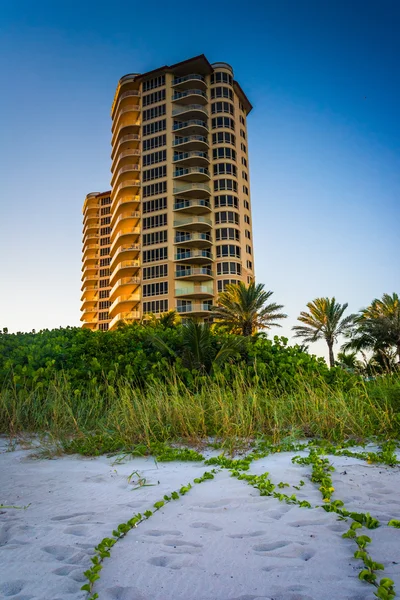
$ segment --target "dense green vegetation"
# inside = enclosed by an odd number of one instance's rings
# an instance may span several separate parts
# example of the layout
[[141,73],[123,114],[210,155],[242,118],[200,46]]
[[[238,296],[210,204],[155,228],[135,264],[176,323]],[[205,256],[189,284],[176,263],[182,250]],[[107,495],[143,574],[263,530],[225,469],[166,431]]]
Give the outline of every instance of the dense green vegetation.
[[[284,318],[280,305],[266,303],[272,293],[252,284],[248,286],[229,286],[225,295],[219,323],[212,325],[193,322],[179,323],[173,313],[124,326],[112,332],[93,332],[79,327],[17,334],[0,333],[0,433],[37,432],[49,433],[63,440],[64,449],[81,451],[87,454],[120,450],[177,440],[200,441],[211,436],[235,446],[245,440],[267,434],[275,442],[288,435],[323,437],[332,440],[353,436],[365,439],[373,435],[397,437],[400,429],[400,376],[396,363],[375,362],[375,370],[362,366],[355,354],[339,353],[337,366],[329,368],[323,359],[309,354],[304,346],[288,346],[285,338],[268,339],[263,333],[251,333],[256,328],[268,328],[275,319]],[[398,298],[394,295],[377,302],[358,318],[345,319],[345,330],[354,334],[353,342],[387,357],[392,348],[396,353],[396,326],[399,310]],[[334,299],[318,299],[308,305],[313,320],[307,324],[306,340],[314,336],[335,339],[343,324],[344,305],[338,305]],[[379,319],[379,326],[371,324],[371,319]],[[383,305],[389,314],[382,315]],[[374,377],[365,379],[373,371]]]

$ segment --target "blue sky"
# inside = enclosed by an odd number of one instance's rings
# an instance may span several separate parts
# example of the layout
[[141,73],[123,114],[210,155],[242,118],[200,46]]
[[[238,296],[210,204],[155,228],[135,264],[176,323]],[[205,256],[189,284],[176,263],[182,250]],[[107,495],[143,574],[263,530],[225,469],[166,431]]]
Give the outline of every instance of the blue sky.
[[[211,62],[224,61],[234,65],[235,75],[255,107],[248,121],[256,275],[290,316],[280,332],[287,334],[308,301],[319,296],[333,296],[356,311],[384,292],[399,292],[400,190],[400,71],[397,64],[400,53],[400,6],[397,0],[310,1],[286,0],[246,2],[229,1],[175,4],[155,1],[151,3],[120,2],[3,0],[0,6],[0,69],[2,74],[0,168],[2,193],[3,223],[0,245],[3,275],[0,302],[0,327],[23,331],[79,324],[82,209],[83,196],[89,191],[110,189],[110,108],[118,79],[126,73],[146,71],[204,53]],[[323,345],[315,345],[312,350],[324,353]]]

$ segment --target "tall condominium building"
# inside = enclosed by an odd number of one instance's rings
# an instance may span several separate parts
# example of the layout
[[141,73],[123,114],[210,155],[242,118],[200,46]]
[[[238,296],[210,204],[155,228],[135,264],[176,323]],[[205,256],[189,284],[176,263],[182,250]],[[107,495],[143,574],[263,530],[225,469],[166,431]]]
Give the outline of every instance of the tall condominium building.
[[254,265],[246,120],[252,106],[233,75],[232,67],[225,63],[210,64],[203,54],[188,60],[143,74],[129,74],[119,80],[112,107],[111,192],[87,194],[84,204],[82,315],[83,326],[93,329],[113,329],[120,323],[138,319],[149,313],[159,314],[175,309],[181,316],[209,317],[210,308],[228,283],[240,281],[248,282],[254,277]]

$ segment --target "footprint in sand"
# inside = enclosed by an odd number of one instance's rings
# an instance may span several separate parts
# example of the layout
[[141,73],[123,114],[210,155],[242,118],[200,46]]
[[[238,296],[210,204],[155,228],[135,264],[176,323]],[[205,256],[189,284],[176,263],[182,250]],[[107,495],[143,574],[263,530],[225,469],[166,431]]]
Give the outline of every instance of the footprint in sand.
[[227,537],[234,539],[241,539],[254,537],[258,537],[266,534],[266,532],[264,531],[253,531],[255,532],[250,532],[233,534],[229,534]]
[[72,513],[68,515],[61,515],[51,518],[52,521],[61,521],[71,519],[76,517],[92,515],[96,513],[90,512],[82,512],[80,513]]
[[156,529],[158,530],[151,530],[143,533],[146,535],[154,537],[161,537],[165,535],[175,536],[179,536],[183,535],[181,531],[175,530],[160,530]]
[[78,525],[76,526],[71,526],[65,529],[64,533],[80,537],[87,537],[88,533],[88,529],[86,526]]
[[104,592],[104,600],[149,600],[149,597],[141,594],[136,588],[132,587],[125,587],[117,585],[115,587],[107,588]]
[[287,541],[278,541],[276,542],[267,543],[263,544],[259,544],[255,546],[253,546],[253,550],[257,552],[270,552],[287,546],[291,544],[291,542]]
[[14,596],[18,594],[22,591],[25,586],[27,582],[24,580],[16,580],[12,581],[6,582],[0,584],[0,591],[4,597],[10,597]]
[[86,552],[76,552],[75,548],[65,546],[53,545],[51,546],[46,546],[41,548],[41,550],[52,556],[56,560],[61,562],[65,562],[69,564],[79,565],[84,563],[88,561],[88,556]]
[[204,529],[209,531],[213,531],[217,532],[218,531],[222,531],[222,528],[207,522],[195,522],[191,524],[190,525],[191,528],[195,528]]
[[148,563],[154,566],[163,567],[172,569],[177,570],[181,569],[182,567],[191,566],[192,562],[188,559],[184,559],[175,557],[163,556],[159,556],[157,557],[153,557],[147,560]]

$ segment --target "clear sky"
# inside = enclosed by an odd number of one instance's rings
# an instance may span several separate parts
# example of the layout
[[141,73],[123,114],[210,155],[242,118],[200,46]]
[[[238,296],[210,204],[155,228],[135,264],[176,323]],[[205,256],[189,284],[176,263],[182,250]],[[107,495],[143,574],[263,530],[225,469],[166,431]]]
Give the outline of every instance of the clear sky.
[[[0,99],[0,166],[2,207],[0,325],[14,332],[79,324],[82,220],[82,202],[87,192],[110,189],[110,108],[118,78],[129,72],[143,72],[205,52],[210,62],[225,61],[233,66],[235,75],[254,106],[248,124],[256,275],[290,316],[282,329],[274,332],[290,335],[290,328],[307,302],[319,296],[334,296],[354,312],[385,292],[400,292],[400,68],[400,5],[398,0],[288,0],[173,2],[104,2],[100,0],[2,0],[0,4],[0,68],[2,81]],[[313,351],[324,353],[324,346],[314,345]]]

